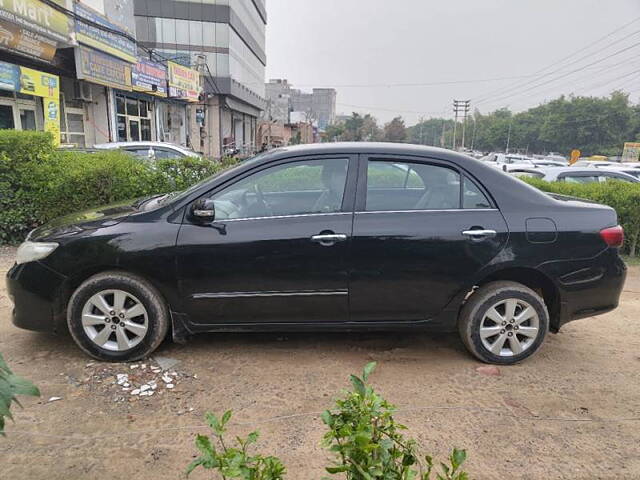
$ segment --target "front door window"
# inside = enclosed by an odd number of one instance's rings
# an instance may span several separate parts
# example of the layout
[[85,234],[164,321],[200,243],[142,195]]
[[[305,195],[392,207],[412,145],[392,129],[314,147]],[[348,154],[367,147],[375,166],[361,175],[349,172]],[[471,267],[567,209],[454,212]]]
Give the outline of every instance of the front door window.
[[341,212],[347,175],[348,159],[328,159],[326,160],[311,160],[285,164],[269,168],[252,175],[217,193],[212,198],[215,202],[217,220],[322,213]]

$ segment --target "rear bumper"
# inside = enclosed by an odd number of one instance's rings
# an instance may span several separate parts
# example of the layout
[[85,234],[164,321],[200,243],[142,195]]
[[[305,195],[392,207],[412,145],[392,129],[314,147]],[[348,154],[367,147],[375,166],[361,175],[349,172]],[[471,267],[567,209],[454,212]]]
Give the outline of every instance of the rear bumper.
[[64,316],[61,312],[62,308],[59,304],[60,293],[66,278],[38,262],[31,262],[20,265],[15,265],[8,271],[6,279],[8,294],[14,305],[12,316],[12,321],[17,327],[29,330],[48,332],[58,332],[64,328]]
[[564,262],[553,262],[541,268],[550,278],[556,279],[560,293],[560,301],[558,317],[551,329],[557,331],[565,324],[571,321],[603,314],[616,308],[625,283],[627,268],[616,249],[607,249],[595,258],[584,260]]

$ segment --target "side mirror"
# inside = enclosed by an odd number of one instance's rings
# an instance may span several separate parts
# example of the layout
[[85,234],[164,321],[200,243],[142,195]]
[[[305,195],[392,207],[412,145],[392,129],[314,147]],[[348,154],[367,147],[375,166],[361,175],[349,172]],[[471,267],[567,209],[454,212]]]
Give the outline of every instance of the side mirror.
[[204,224],[211,224],[215,219],[215,209],[214,200],[210,199],[200,199],[192,204],[191,209],[191,217],[199,223]]

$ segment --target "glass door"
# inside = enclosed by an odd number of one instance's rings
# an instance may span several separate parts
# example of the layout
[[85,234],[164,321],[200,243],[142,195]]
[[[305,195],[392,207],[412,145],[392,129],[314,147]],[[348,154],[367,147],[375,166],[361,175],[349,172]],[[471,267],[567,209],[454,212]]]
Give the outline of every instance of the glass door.
[[132,141],[140,141],[140,125],[139,121],[135,120],[129,120],[129,140]]
[[0,104],[0,129],[15,129],[14,112],[13,106],[4,104]]

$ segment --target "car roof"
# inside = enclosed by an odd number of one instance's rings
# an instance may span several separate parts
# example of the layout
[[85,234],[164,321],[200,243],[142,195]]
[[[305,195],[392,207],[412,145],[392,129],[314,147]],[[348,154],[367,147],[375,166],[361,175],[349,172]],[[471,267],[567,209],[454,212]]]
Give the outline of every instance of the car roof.
[[165,142],[143,141],[133,141],[131,142],[114,142],[98,144],[94,145],[94,148],[100,148],[104,149],[111,148],[136,147],[167,147],[176,149],[185,150],[185,147],[180,146],[172,143]]
[[615,173],[627,178],[632,179],[632,181],[636,181],[639,179],[616,168],[597,168],[597,169],[585,167],[548,167],[544,169],[545,177],[550,177],[555,178],[564,173],[596,175],[606,172]]

